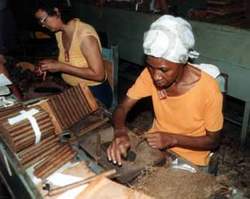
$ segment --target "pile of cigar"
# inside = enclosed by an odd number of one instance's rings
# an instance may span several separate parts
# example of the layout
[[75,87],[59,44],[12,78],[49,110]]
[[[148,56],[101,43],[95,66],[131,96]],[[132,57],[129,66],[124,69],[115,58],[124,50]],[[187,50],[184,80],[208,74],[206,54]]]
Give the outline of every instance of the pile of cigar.
[[[54,126],[48,113],[39,107],[33,107],[40,111],[32,116],[36,119],[36,120],[41,133],[41,137],[38,143],[35,142],[35,136],[34,131],[30,122],[27,118],[17,123],[11,125],[9,122],[9,119],[20,115],[20,111],[24,108],[21,106],[14,106],[4,110],[0,109],[0,133],[1,137],[5,140],[9,147],[12,152],[16,154],[17,159],[24,169],[29,167],[34,166],[34,174],[38,177],[43,179],[47,177],[62,166],[68,162],[73,159],[76,154],[71,148],[68,144],[62,144],[59,142],[59,138],[54,132]],[[31,109],[26,109],[27,112]]]
[[[35,134],[30,122],[27,118],[19,122],[12,125],[9,123],[9,119],[12,118],[16,117],[21,114],[20,113],[19,111],[14,113],[13,112],[10,116],[9,114],[4,116],[5,119],[1,118],[0,119],[2,121],[0,125],[0,130],[3,135],[13,151],[15,152],[19,152],[30,146],[34,145],[35,141]],[[39,112],[34,115],[34,117],[36,120],[41,132],[41,141],[50,136],[54,134],[54,127],[49,115],[47,112],[39,108],[38,109]]]
[[59,123],[62,128],[62,129],[66,129],[70,128],[74,124],[78,122],[82,119],[88,115],[89,115],[97,110],[98,106],[95,99],[87,87],[80,85],[79,86],[73,87],[60,94],[52,96],[48,101],[48,103]]
[[34,170],[34,174],[38,177],[42,179],[45,179],[55,171],[61,167],[66,163],[70,161],[75,157],[76,153],[76,152],[72,150],[69,146],[69,145],[64,144],[63,146],[58,147],[58,148],[53,154],[53,155],[48,156],[45,161],[40,162],[39,164],[35,165]]
[[0,108],[0,116],[1,120],[3,120],[16,114],[16,112],[24,108],[24,107],[21,103],[17,103],[13,105],[8,107]]

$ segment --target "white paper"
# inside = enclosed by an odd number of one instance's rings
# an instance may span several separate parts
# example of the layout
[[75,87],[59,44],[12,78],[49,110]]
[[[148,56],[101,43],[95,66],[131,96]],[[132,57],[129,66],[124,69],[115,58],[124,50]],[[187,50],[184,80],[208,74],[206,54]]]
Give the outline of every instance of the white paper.
[[[54,173],[54,174],[47,178],[48,182],[52,184],[53,185],[59,186],[63,186],[77,182],[81,180],[83,180],[83,178],[70,175],[66,174],[58,173]],[[57,199],[72,199],[77,197],[80,192],[81,192],[88,186],[87,184],[69,190],[61,194]]]
[[83,179],[83,178],[70,175],[59,173],[54,173],[54,174],[50,176],[47,178],[48,182],[49,182],[53,185],[59,186],[63,186],[77,182]]
[[0,95],[6,95],[10,94],[10,89],[6,86],[0,86]]
[[35,177],[37,176],[34,176],[33,172],[34,174],[34,166],[36,165],[33,165],[33,166],[26,169],[27,174],[29,175],[33,183],[36,185],[40,184],[42,181],[40,178]]
[[25,111],[25,110],[20,111],[20,115],[13,117],[8,119],[9,124],[12,125],[13,125],[23,120],[28,119],[30,123],[32,128],[35,135],[35,144],[38,144],[40,142],[41,138],[41,132],[38,124],[35,117],[33,115],[37,114],[40,111],[36,109],[30,109],[29,111]]
[[23,120],[28,119],[29,116],[32,116],[38,113],[40,111],[38,110],[33,108],[28,111],[22,110],[20,113],[20,115],[13,117],[8,119],[8,123],[11,125],[13,125],[17,123],[22,121]]
[[0,86],[2,86],[11,85],[12,83],[4,74],[0,74]]

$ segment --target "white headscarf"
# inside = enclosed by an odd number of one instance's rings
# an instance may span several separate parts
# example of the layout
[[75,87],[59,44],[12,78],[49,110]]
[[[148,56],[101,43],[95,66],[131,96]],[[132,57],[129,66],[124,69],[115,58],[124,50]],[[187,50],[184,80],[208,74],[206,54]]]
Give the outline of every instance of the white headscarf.
[[165,59],[175,63],[186,63],[188,60],[188,58],[197,58],[200,54],[197,52],[192,50],[194,46],[195,42],[193,34],[191,25],[185,20],[179,17],[175,17],[170,15],[164,15],[151,24],[150,28],[144,35],[144,43],[143,41],[144,54],[149,55],[156,57]]

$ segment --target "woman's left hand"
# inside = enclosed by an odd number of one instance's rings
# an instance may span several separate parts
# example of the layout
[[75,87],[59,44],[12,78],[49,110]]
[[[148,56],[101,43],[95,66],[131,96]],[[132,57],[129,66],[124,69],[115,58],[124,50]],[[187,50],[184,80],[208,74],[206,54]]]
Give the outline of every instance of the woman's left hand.
[[46,59],[41,61],[40,60],[39,64],[42,72],[48,71],[53,73],[54,72],[60,72],[62,67],[62,63],[61,63],[56,60],[50,59]]
[[152,148],[159,149],[169,148],[174,147],[177,143],[178,142],[176,138],[173,134],[162,132],[154,132],[146,134],[146,138],[148,142],[148,143]]

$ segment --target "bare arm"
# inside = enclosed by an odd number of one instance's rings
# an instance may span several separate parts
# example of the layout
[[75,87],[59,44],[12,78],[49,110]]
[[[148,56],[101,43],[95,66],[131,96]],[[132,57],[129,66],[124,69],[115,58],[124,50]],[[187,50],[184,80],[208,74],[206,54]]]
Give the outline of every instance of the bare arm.
[[212,132],[206,131],[206,135],[204,136],[197,137],[183,136],[177,136],[177,146],[194,150],[211,150],[215,149],[219,146],[220,138],[220,131],[214,132]]
[[124,128],[127,133],[125,124],[126,118],[128,113],[135,104],[138,101],[133,99],[132,99],[126,96],[122,103],[118,105],[113,114],[113,119],[112,117],[114,128],[116,131],[116,135],[119,136],[124,130]]
[[193,150],[201,150],[199,151],[207,150],[211,150],[215,149],[219,146],[220,138],[220,131],[214,132],[212,132],[206,131],[206,135],[204,136],[192,137],[194,136],[188,136],[177,134],[173,134],[169,133],[161,132],[152,133],[147,135],[147,139],[151,147],[161,149],[165,148],[178,147],[185,148]]
[[108,158],[110,162],[111,160],[114,164],[118,163],[118,166],[122,164],[121,156],[123,155],[125,158],[128,149],[130,148],[130,143],[129,138],[127,133],[127,129],[125,123],[127,114],[135,104],[138,101],[127,97],[125,97],[125,98],[122,102],[116,109],[113,115],[114,133],[114,138],[111,145],[108,147],[107,152]]

